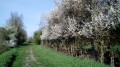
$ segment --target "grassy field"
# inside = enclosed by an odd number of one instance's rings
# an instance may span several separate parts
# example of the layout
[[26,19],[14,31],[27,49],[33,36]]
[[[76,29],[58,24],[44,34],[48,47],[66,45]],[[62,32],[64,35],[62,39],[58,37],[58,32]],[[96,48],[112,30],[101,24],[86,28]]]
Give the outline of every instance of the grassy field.
[[[44,47],[40,45],[30,45],[26,46],[21,46],[6,52],[1,55],[0,56],[0,67],[7,67],[8,64],[7,64],[10,59],[14,54],[16,57],[13,63],[12,62],[12,67],[27,67],[25,66],[27,61],[31,61],[32,62],[28,62],[28,65],[31,67],[109,67],[106,65],[102,64],[98,62],[92,61],[94,60],[81,59],[69,56],[67,56],[63,54],[52,50]],[[26,62],[26,57],[30,57],[29,58]],[[27,54],[26,51],[30,51],[30,53],[28,52]],[[29,56],[30,55],[32,56]]]
[[109,67],[107,65],[101,64],[101,63],[90,60],[83,59],[79,59],[74,57],[68,56],[65,55],[52,50],[44,48],[43,46],[35,45],[34,47],[33,45],[33,50],[36,57],[39,62],[41,63],[42,67]]

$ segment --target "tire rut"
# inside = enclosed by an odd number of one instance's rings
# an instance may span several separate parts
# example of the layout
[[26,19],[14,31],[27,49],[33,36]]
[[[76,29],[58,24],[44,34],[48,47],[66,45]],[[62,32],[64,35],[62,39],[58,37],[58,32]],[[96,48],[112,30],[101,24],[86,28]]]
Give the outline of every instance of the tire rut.
[[30,47],[26,52],[27,55],[25,61],[26,59],[24,67],[31,67],[32,64],[37,66],[40,67],[41,67],[40,64],[36,59],[33,53],[32,47]]

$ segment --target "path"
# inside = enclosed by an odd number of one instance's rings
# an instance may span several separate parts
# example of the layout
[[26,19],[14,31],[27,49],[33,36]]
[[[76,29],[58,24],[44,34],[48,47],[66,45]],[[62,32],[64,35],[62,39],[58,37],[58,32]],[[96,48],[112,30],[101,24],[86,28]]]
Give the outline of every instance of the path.
[[30,47],[26,52],[27,55],[25,61],[26,59],[25,64],[25,66],[23,67],[34,67],[32,66],[40,67],[40,64],[36,59],[33,53],[32,47]]

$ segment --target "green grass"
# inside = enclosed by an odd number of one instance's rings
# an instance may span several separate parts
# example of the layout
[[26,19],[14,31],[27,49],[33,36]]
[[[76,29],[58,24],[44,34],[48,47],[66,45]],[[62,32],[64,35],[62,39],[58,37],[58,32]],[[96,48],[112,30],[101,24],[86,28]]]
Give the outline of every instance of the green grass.
[[40,62],[42,67],[109,67],[107,65],[99,63],[100,62],[96,62],[92,60],[82,59],[77,58],[69,56],[67,56],[61,53],[54,51],[50,49],[48,49],[42,46],[38,45],[33,45],[33,49],[35,56],[39,62]]
[[9,62],[11,57],[13,56],[11,55],[15,55],[17,50],[18,49],[12,49],[12,50],[5,52],[4,53],[0,55],[0,67],[6,67],[8,62]]
[[66,55],[52,50],[44,47],[40,45],[27,45],[25,46],[21,46],[13,49],[9,51],[5,52],[1,55],[0,56],[0,67],[6,67],[7,64],[9,60],[12,56],[12,55],[16,55],[16,59],[13,64],[12,67],[24,67],[26,59],[25,59],[28,54],[26,54],[26,52],[31,46],[33,50],[33,53],[37,61],[37,62],[41,63],[37,65],[36,63],[30,63],[31,67],[108,67],[107,65],[103,64],[100,63],[92,60],[82,59],[77,58],[70,56],[66,56]]
[[13,67],[23,67],[25,64],[25,60],[27,53],[26,55],[26,50],[30,47],[28,46],[22,46],[18,48],[17,54],[16,57],[17,55],[15,62],[13,63]]
[[7,67],[7,63],[9,62],[11,57],[13,56],[11,55],[16,55],[16,59],[12,66],[13,67],[23,67],[25,64],[26,50],[30,47],[28,46],[21,46],[16,48],[9,50],[11,51],[7,51],[0,55],[0,67]]

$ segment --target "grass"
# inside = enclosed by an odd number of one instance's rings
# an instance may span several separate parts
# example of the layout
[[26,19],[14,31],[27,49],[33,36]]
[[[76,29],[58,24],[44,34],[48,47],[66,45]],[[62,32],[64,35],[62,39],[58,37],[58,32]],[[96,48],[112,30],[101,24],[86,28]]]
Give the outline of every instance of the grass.
[[100,62],[96,62],[92,60],[82,59],[74,58],[76,57],[67,56],[61,53],[54,51],[50,49],[48,49],[42,46],[38,45],[33,45],[33,49],[35,56],[39,62],[40,62],[42,67],[109,67],[107,65],[99,63]]
[[10,59],[14,54],[16,57],[15,61],[12,66],[13,67],[23,67],[25,63],[26,51],[29,47],[30,46],[21,46],[17,47],[13,49],[12,49],[9,51],[7,51],[0,55],[0,67],[9,67],[7,66],[9,61],[10,61]]
[[25,64],[25,60],[27,53],[26,55],[26,50],[30,47],[28,46],[20,46],[22,47],[18,47],[17,55],[15,56],[17,56],[15,62],[13,63],[13,67],[23,67]]
[[16,54],[17,49],[12,49],[12,50],[5,52],[4,53],[0,55],[0,67],[7,67],[7,63],[9,62],[11,57]]
[[31,46],[33,50],[33,53],[38,63],[39,61],[40,65],[36,65],[36,63],[30,63],[30,66],[33,67],[108,67],[107,65],[103,64],[100,63],[92,60],[82,59],[76,58],[71,56],[67,56],[63,54],[52,50],[44,47],[41,45],[28,45],[24,46],[21,46],[13,49],[9,51],[5,52],[4,53],[0,55],[0,67],[8,67],[6,66],[9,60],[12,56],[12,55],[16,55],[16,59],[13,64],[12,67],[24,67],[26,59],[25,59],[28,54],[26,54],[26,52]]

